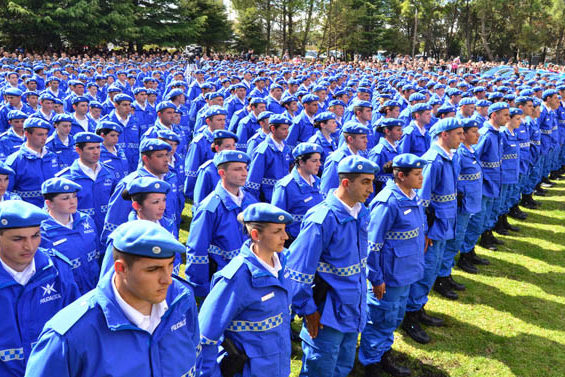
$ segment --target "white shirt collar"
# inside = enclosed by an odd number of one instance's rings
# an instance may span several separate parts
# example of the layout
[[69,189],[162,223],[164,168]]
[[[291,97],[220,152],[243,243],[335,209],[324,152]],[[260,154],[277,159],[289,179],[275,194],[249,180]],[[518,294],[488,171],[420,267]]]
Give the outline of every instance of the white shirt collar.
[[349,206],[338,197],[335,195],[335,191],[334,190],[334,195],[338,200],[341,204],[342,203],[345,208],[350,215],[356,219],[357,219],[359,212],[361,211],[362,205],[360,202],[358,202],[352,207]]
[[404,192],[397,183],[395,183],[402,193],[403,194],[408,198],[410,199],[414,199],[415,195],[416,197],[416,193],[413,189],[410,191],[410,195],[406,195],[406,193],[404,193]]
[[358,153],[354,153],[350,147],[349,144],[347,147],[353,156],[354,155],[358,155]]
[[136,326],[152,334],[159,324],[163,315],[164,315],[168,308],[166,300],[164,300],[158,304],[152,304],[151,315],[145,315],[140,312],[127,303],[121,296],[118,291],[115,282],[115,272],[112,276],[112,289],[117,302],[124,315]]
[[273,137],[271,133],[270,136],[270,137],[277,148],[278,150],[282,152],[284,148],[284,142],[277,142]]
[[453,152],[451,150],[443,148],[440,144],[436,142],[436,143],[440,148],[446,152],[447,156],[451,159],[453,159]]
[[92,169],[83,164],[80,159],[79,160],[78,158],[77,163],[83,172],[90,178],[95,182],[98,174],[101,170],[100,164],[98,163],[96,164],[95,169]]
[[44,146],[44,148],[42,148],[41,153],[39,153],[35,151],[30,148],[24,143],[21,148],[32,154],[37,157],[41,158],[45,156],[47,154],[47,150]]
[[301,178],[301,179],[311,186],[315,183],[315,177],[314,179],[313,175],[309,175],[308,179],[304,178],[300,173],[298,174]]
[[397,146],[391,143],[385,138],[385,140],[393,149],[395,151],[397,150],[396,147]]
[[73,216],[71,215],[69,215],[69,221],[65,224],[63,223],[58,221],[55,217],[51,216],[54,221],[58,224],[62,226],[72,230],[73,228]]
[[32,261],[25,269],[20,272],[16,271],[10,267],[0,258],[0,262],[3,268],[12,276],[15,281],[21,285],[25,286],[33,276],[36,272],[35,261],[33,258]]
[[273,254],[272,261],[274,265],[274,267],[270,265],[264,261],[260,258],[252,251],[253,256],[254,256],[265,269],[275,277],[278,278],[278,273],[282,268],[277,252]]
[[237,196],[232,193],[226,189],[222,185],[222,187],[231,198],[234,202],[236,204],[240,207],[242,203],[244,196],[243,192],[240,187],[238,190],[238,194]]

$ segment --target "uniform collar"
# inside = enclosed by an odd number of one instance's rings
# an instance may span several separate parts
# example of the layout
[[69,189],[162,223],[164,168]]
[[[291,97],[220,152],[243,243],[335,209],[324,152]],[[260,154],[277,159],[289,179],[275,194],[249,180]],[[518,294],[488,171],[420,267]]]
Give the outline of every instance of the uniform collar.
[[245,208],[247,205],[249,196],[244,193],[246,192],[239,191],[243,193],[243,198],[241,204],[242,205],[238,205],[227,191],[222,185],[221,179],[217,184],[214,191],[220,198],[226,208],[230,211],[237,208]]
[[[32,283],[42,276],[46,271],[53,267],[53,263],[49,257],[45,253],[42,248],[38,248],[33,259],[35,264],[35,272],[27,283],[26,286]],[[18,284],[11,274],[4,269],[0,267],[0,289],[7,286]]]
[[23,271],[19,272],[13,269],[9,266],[0,258],[0,263],[4,270],[6,272],[19,284],[25,286],[33,276],[36,272],[35,259],[32,259],[32,261]]
[[326,198],[326,204],[330,207],[340,223],[344,223],[350,221],[355,221],[367,216],[368,212],[367,208],[361,203],[361,209],[356,219],[350,214],[348,210],[344,205],[342,201],[337,198],[334,194],[335,191],[330,191]]
[[[244,243],[241,248],[239,255],[244,258],[244,262],[247,266],[252,276],[252,285],[255,287],[273,285],[274,280],[281,286],[286,262],[285,252],[284,251],[278,254],[280,264],[281,268],[278,272],[278,279],[260,263],[257,256],[251,251],[250,246],[252,241],[248,239]],[[268,278],[266,279],[260,279],[262,278]]]
[[302,176],[301,176],[296,167],[295,166],[291,172],[291,173],[294,180],[297,184],[299,187],[301,192],[305,192],[309,191],[313,188],[319,190],[320,181],[318,177],[312,176],[312,177],[314,181],[311,186]]

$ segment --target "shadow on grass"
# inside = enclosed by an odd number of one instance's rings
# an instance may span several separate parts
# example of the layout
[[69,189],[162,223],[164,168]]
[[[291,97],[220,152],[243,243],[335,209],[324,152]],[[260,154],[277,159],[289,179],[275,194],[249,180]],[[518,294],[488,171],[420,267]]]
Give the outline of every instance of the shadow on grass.
[[[565,369],[565,360],[562,352],[557,351],[563,349],[564,345],[542,337],[523,333],[516,336],[500,336],[449,316],[441,316],[446,319],[447,327],[439,328],[426,328],[433,341],[427,345],[421,346],[405,336],[406,341],[415,346],[430,351],[437,351],[462,353],[471,357],[482,357],[497,360],[507,366],[515,376],[526,377],[536,377],[540,376],[549,377],[562,377]],[[492,375],[485,367],[482,371],[479,365],[474,376]],[[454,348],[453,339],[455,333],[461,344],[461,348]],[[421,376],[417,372],[415,376]]]
[[465,305],[486,305],[498,311],[507,313],[519,319],[525,323],[537,326],[541,328],[561,331],[565,330],[565,326],[562,320],[562,315],[565,311],[565,305],[533,296],[521,295],[514,296],[506,294],[495,286],[489,285],[473,280],[468,279],[463,276],[458,276],[457,280],[466,285],[467,290],[460,295],[459,303]]

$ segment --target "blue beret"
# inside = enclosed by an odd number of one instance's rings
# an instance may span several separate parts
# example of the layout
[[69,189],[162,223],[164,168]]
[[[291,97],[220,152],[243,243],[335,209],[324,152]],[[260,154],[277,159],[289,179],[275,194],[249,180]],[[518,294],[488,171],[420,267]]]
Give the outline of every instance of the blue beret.
[[98,101],[94,101],[94,100],[89,103],[90,108],[96,108],[101,109],[103,108],[101,103]]
[[269,119],[270,124],[288,124],[288,125],[292,124],[292,120],[287,116],[283,114],[273,114]]
[[185,246],[175,239],[172,234],[160,225],[148,220],[133,220],[122,224],[110,235],[114,247],[121,252],[149,258],[163,259],[170,258],[177,254],[182,254],[186,250]]
[[484,99],[482,100],[477,101],[476,106],[477,107],[488,107],[493,103],[489,102],[491,101],[485,100]]
[[438,97],[432,97],[428,102],[428,103],[430,106],[441,105],[443,104],[443,101]]
[[[169,100],[173,99],[173,98],[184,94],[184,92],[183,90],[179,88],[175,88],[168,93],[166,98]],[[210,94],[209,92],[207,95],[207,99],[209,99],[208,94]]]
[[381,108],[388,107],[400,107],[401,105],[398,101],[392,100],[386,100],[381,106]]
[[168,101],[163,101],[158,104],[155,111],[160,112],[166,109],[170,109],[168,108],[175,110],[177,109],[177,107],[173,102],[166,100]]
[[43,92],[39,97],[39,102],[47,100],[50,101],[54,101],[54,96],[46,92]]
[[363,107],[370,108],[372,109],[373,107],[371,103],[371,102],[363,100],[359,100],[352,102],[352,104],[355,107]]
[[5,175],[9,175],[16,174],[14,173],[16,172],[5,163],[6,162],[0,161],[0,174]]
[[281,100],[281,104],[286,104],[290,103],[294,101],[298,101],[297,97],[296,97],[293,95],[284,95]]
[[472,89],[473,94],[474,93],[484,92],[485,90],[486,89],[482,86],[478,86]]
[[86,86],[87,88],[94,87],[99,88],[99,85],[94,82],[88,82]]
[[447,118],[441,119],[437,122],[430,128],[429,133],[432,138],[441,133],[442,132],[449,131],[458,128],[462,127],[461,121],[454,117]]
[[73,118],[70,114],[65,113],[61,113],[61,114],[55,114],[51,120],[53,124],[55,124],[61,122],[68,122],[72,123],[73,122]]
[[251,162],[250,157],[245,153],[241,151],[233,150],[223,150],[216,154],[213,159],[213,162],[216,167],[224,163],[231,162],[242,162],[248,164]]
[[426,96],[420,93],[416,92],[417,93],[412,93],[409,97],[409,102],[418,101],[424,101],[426,100]]
[[554,89],[548,89],[544,91],[543,91],[542,95],[542,99],[545,101],[548,97],[550,97],[554,95],[558,95],[558,92]]
[[446,114],[453,112],[455,113],[458,110],[453,106],[449,105],[448,102],[446,102],[441,106],[440,106],[437,112],[437,115]]
[[315,102],[319,101],[319,97],[315,95],[311,94],[307,94],[302,97],[302,103],[306,103]]
[[459,89],[453,88],[449,88],[446,92],[447,96],[451,97],[453,96],[462,95],[462,93]]
[[180,138],[177,134],[177,133],[171,130],[166,129],[162,129],[157,131],[157,137],[161,139],[164,139],[175,142],[179,144],[180,144]]
[[314,122],[325,122],[331,119],[336,119],[336,115],[334,113],[327,111],[317,114],[314,118]]
[[15,96],[20,97],[22,96],[22,92],[20,89],[11,87],[4,91],[4,95],[9,96]]
[[464,129],[475,127],[481,127],[480,123],[475,119],[473,118],[466,118],[461,120],[461,124]]
[[171,151],[172,149],[170,145],[166,142],[156,138],[144,138],[140,144],[140,153],[142,153],[150,151],[157,151],[164,150]]
[[103,142],[103,138],[96,134],[91,132],[80,132],[74,135],[75,144],[76,143],[98,143]]
[[136,178],[129,182],[126,187],[128,194],[133,195],[140,193],[162,193],[166,194],[171,190],[171,185],[166,182],[150,176]]
[[269,111],[263,111],[257,116],[257,120],[260,121],[267,119],[272,115],[273,115],[273,112]]
[[302,155],[313,153],[318,153],[322,154],[323,153],[323,149],[319,144],[308,142],[304,142],[299,144],[293,149],[292,154],[294,158],[296,158]]
[[218,115],[227,115],[227,112],[223,107],[216,105],[209,107],[207,111],[206,112],[206,118],[209,118]]
[[282,91],[283,87],[281,85],[277,84],[273,84],[273,86],[272,84],[269,90],[277,89],[281,89]]
[[123,126],[117,123],[109,121],[102,121],[100,122],[99,122],[96,128],[97,133],[99,133],[98,131],[103,129],[107,129],[115,131],[119,133],[119,134],[123,133]]
[[24,129],[33,128],[41,128],[49,130],[51,129],[51,127],[50,123],[40,118],[32,117],[30,117],[25,120],[24,125],[23,124]]
[[508,103],[504,102],[498,102],[489,106],[488,111],[488,113],[489,117],[492,113],[497,112],[504,109],[509,109],[509,107]]
[[212,83],[206,82],[205,83],[201,85],[201,89],[214,89],[214,87]]
[[41,194],[43,195],[47,194],[62,193],[72,193],[80,191],[82,188],[82,186],[66,178],[58,177],[54,177],[56,178],[52,178],[45,180],[41,186]]
[[537,99],[539,98],[534,97],[533,99],[533,103],[534,107],[538,107],[541,106],[541,102],[542,104],[541,100]]
[[342,131],[343,133],[356,134],[369,134],[370,132],[369,128],[363,125],[357,121],[349,121],[344,124]]
[[126,94],[122,93],[119,93],[121,94],[118,94],[113,98],[113,102],[118,103],[125,101],[133,102],[134,101],[133,98]]
[[383,128],[389,127],[393,127],[398,126],[402,127],[404,126],[404,122],[402,120],[394,118],[383,118],[377,126],[377,131],[378,129],[381,133]]
[[370,88],[363,87],[359,87],[357,90],[357,93],[366,93],[371,94],[371,92]]
[[47,78],[45,82],[47,83],[45,84],[51,83],[49,82],[53,82],[55,81],[60,82],[60,79],[58,77],[54,76],[51,76]]
[[293,217],[287,212],[271,204],[267,203],[254,203],[247,207],[243,212],[243,222],[263,222],[281,224],[289,224],[293,222]]
[[524,112],[520,109],[515,107],[511,107],[509,112],[511,117],[515,116],[516,115],[522,115],[523,113]]
[[233,138],[237,143],[238,139],[238,138],[236,134],[227,130],[219,129],[221,130],[217,130],[213,131],[213,139],[218,139]]
[[133,94],[136,95],[143,92],[147,93],[147,89],[143,87],[138,87],[133,90]]
[[515,103],[518,104],[524,104],[528,102],[529,101],[533,101],[533,99],[531,97],[527,96],[519,96],[515,99]]
[[35,91],[28,90],[23,93],[23,96],[27,98],[27,97],[32,96],[37,96],[38,98],[39,94]]
[[506,102],[510,102],[515,100],[516,96],[513,94],[508,94],[503,97],[503,98]]
[[250,104],[253,105],[261,104],[261,103],[265,104],[267,103],[265,99],[260,97],[254,97],[250,99]]
[[71,99],[71,101],[73,105],[81,102],[85,102],[89,103],[90,101],[87,97],[83,96],[73,96]]
[[416,155],[409,153],[403,153],[394,157],[392,161],[392,168],[423,168],[427,163],[427,161],[421,158]]
[[40,226],[41,222],[49,217],[47,212],[34,205],[21,200],[8,200],[0,202],[0,229],[20,228]]
[[492,92],[487,94],[487,98],[490,100],[499,99],[503,98],[503,93],[499,92]]
[[122,92],[121,88],[118,87],[114,85],[110,85],[107,91],[109,93],[117,92],[120,93]]
[[345,103],[343,101],[339,100],[333,100],[329,102],[329,107],[337,106],[341,106],[345,107]]
[[413,115],[413,113],[427,111],[432,110],[432,106],[427,103],[419,103],[412,106],[411,105],[410,111]]
[[355,155],[351,155],[344,158],[339,162],[338,167],[338,173],[345,173],[368,174],[377,174],[380,169],[376,164],[369,160],[360,156]]
[[474,105],[476,104],[476,100],[474,98],[470,97],[465,97],[467,98],[463,98],[459,103],[459,106],[470,105]]
[[215,91],[217,92],[207,92],[205,96],[206,100],[211,100],[215,98],[223,97],[222,93]]
[[7,115],[7,119],[8,121],[16,119],[27,119],[28,117],[28,115],[23,112],[19,110],[10,110]]
[[53,97],[53,102],[56,104],[61,105],[65,104],[63,102],[63,100],[61,100],[61,99],[57,97]]

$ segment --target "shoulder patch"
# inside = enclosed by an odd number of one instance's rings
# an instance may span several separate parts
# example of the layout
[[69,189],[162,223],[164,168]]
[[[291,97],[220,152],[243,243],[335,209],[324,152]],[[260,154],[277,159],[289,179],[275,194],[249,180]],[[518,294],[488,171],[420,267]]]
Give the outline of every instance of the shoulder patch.
[[288,174],[277,182],[280,186],[285,187],[293,180],[293,178],[291,174]]
[[199,169],[204,169],[209,165],[213,163],[213,159],[209,159],[211,160],[208,160],[201,165],[200,166],[198,169],[201,170]]
[[221,202],[221,197],[220,199],[219,195],[214,192],[213,192],[201,202],[199,208],[205,209],[206,210],[210,212],[215,212],[217,208]]
[[67,172],[71,171],[70,170],[70,166],[68,167],[67,167],[63,169],[56,173],[55,172],[55,177],[59,177]]
[[244,258],[241,256],[237,256],[231,260],[223,269],[219,271],[219,275],[231,280],[244,263]]
[[389,198],[392,194],[392,191],[388,189],[385,188],[382,190],[375,196],[374,201],[381,202],[387,202]]
[[66,334],[91,307],[91,300],[97,290],[92,290],[81,297],[69,305],[53,317],[49,322],[50,327],[57,333],[61,335]]
[[205,136],[204,133],[199,133],[195,138],[194,136],[193,143],[195,143],[199,141]]
[[330,210],[330,207],[323,202],[319,204],[310,209],[306,215],[307,216],[307,220],[317,224],[322,224]]
[[101,161],[99,162],[101,166],[110,170],[116,170],[114,169],[116,168],[108,163],[112,161],[110,160],[106,160],[108,161]]
[[55,249],[51,248],[47,250],[47,252],[51,257],[55,257],[61,260],[67,264],[72,268],[73,265],[72,264],[71,260],[66,256],[60,252]]

